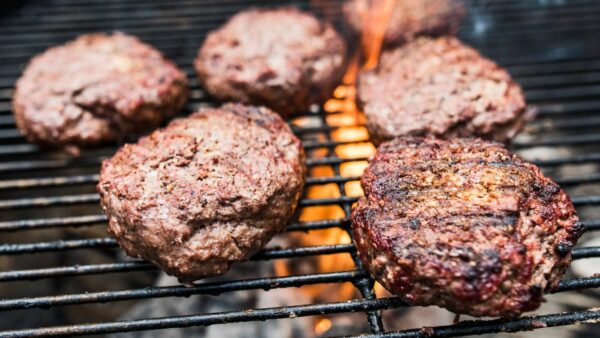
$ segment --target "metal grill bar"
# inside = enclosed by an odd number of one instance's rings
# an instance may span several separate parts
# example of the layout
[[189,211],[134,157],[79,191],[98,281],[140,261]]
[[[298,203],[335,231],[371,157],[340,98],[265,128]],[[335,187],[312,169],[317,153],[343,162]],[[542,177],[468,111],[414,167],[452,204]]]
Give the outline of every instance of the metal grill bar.
[[585,135],[567,136],[552,138],[541,140],[537,140],[525,142],[520,142],[516,141],[511,144],[513,148],[524,149],[522,148],[545,146],[566,146],[571,145],[594,144],[600,142],[600,135],[595,133],[593,134]]
[[0,300],[0,311],[6,311],[31,308],[45,308],[53,306],[59,306],[140,299],[167,297],[186,297],[198,294],[218,295],[222,293],[244,290],[259,289],[267,290],[277,288],[283,288],[326,283],[333,283],[354,282],[359,278],[363,278],[367,276],[364,271],[350,271],[281,277],[276,277],[230,281],[222,281],[210,283],[203,283],[188,287],[184,286],[150,287],[140,289],[119,291],[111,291],[91,293],[16,299]]
[[583,311],[535,316],[526,316],[511,320],[468,321],[462,322],[456,325],[442,326],[431,328],[416,329],[397,332],[388,332],[382,335],[371,335],[371,334],[356,336],[353,338],[393,338],[436,337],[453,337],[477,335],[499,332],[508,332],[529,331],[547,327],[589,323],[597,323],[600,319],[600,309],[595,308]]
[[[531,128],[538,132],[549,131],[564,131],[581,128],[593,128],[600,127],[600,117],[584,117],[586,118],[555,119],[551,120],[547,119],[542,121],[538,120],[531,123]],[[537,121],[540,124],[536,124]]]
[[99,175],[79,175],[75,176],[70,176],[47,178],[41,178],[25,179],[5,181],[0,181],[0,190],[15,189],[19,189],[35,187],[63,186],[70,185],[82,184],[91,183],[97,183],[98,181]]
[[44,170],[60,168],[88,166],[97,166],[107,157],[89,157],[91,158],[71,159],[41,160],[33,160],[13,162],[4,162],[0,163],[0,172],[9,172],[31,170]]
[[600,257],[600,247],[579,247],[581,248],[577,248],[573,249],[572,255],[574,260],[579,259],[585,258]]
[[[0,231],[6,231],[29,230],[53,227],[84,226],[88,226],[96,224],[105,223],[108,218],[104,215],[90,215],[86,216],[80,216],[60,218],[56,218],[40,219],[0,222]],[[287,231],[303,231],[316,230],[334,227],[339,227],[343,226],[347,223],[348,219],[342,219],[338,220],[329,220],[293,223],[286,228]]]
[[73,250],[85,248],[114,248],[116,245],[116,241],[112,238],[105,238],[78,239],[72,240],[61,240],[49,242],[43,242],[23,244],[6,244],[0,245],[0,254],[7,255],[35,253],[54,251],[58,251]]
[[404,302],[397,298],[385,298],[374,300],[355,300],[344,302],[309,305],[303,305],[228,312],[206,314],[202,315],[178,316],[163,318],[157,318],[141,320],[124,321],[109,323],[75,325],[37,329],[6,331],[2,332],[3,336],[7,338],[71,336],[78,335],[101,334],[182,327],[211,325],[216,324],[224,324],[237,322],[256,321],[271,319],[292,318],[316,315],[326,313],[330,314],[362,311],[363,312],[393,308],[404,306]]
[[47,197],[29,198],[10,200],[6,200],[0,201],[0,210],[35,207],[39,207],[58,206],[75,204],[92,203],[97,203],[100,199],[99,195],[94,193],[95,194],[87,194],[63,196]]
[[537,117],[555,116],[559,116],[581,113],[590,113],[596,111],[600,108],[600,101],[578,101],[580,102],[557,103],[553,103],[538,105]]
[[[322,273],[284,277],[275,277],[206,283],[189,286],[145,287],[147,288],[118,291],[111,291],[77,294],[9,299],[0,300],[0,311],[8,311],[35,308],[46,308],[57,306],[77,305],[95,303],[101,303],[127,300],[170,297],[186,297],[200,294],[219,295],[223,293],[245,290],[260,289],[267,291],[271,289],[284,288],[327,283],[341,283],[345,282],[360,283],[368,280],[368,276],[364,270],[354,270],[331,273]],[[590,277],[586,278],[570,279],[561,281],[557,289],[550,292],[556,293],[600,287],[600,277]]]
[[558,286],[556,290],[552,290],[550,293],[552,294],[562,292],[579,290],[579,289],[600,287],[600,277],[588,277],[586,278],[570,279],[561,281]]
[[87,216],[70,217],[60,218],[36,219],[20,220],[16,221],[0,222],[0,231],[32,230],[37,229],[57,227],[80,226],[86,226],[106,222],[108,218],[104,215],[91,215]]
[[574,205],[576,206],[580,206],[595,205],[600,203],[600,195],[591,195],[589,196],[575,196],[571,198]]
[[[23,244],[6,244],[0,245],[0,255],[9,255],[38,253],[54,251],[59,251],[98,248],[116,248],[117,244],[116,239],[109,237],[103,238],[92,238],[86,239],[64,240]],[[356,249],[350,244],[340,244],[338,245],[333,245],[313,246],[294,248],[265,250],[252,257],[256,260],[297,257],[339,253],[350,252]]]
[[0,282],[23,281],[31,281],[41,279],[49,278],[66,277],[84,275],[96,275],[110,273],[128,272],[137,271],[156,270],[155,266],[149,263],[142,261],[133,261],[129,262],[125,262],[102,264],[79,265],[73,266],[49,268],[24,270],[17,270],[0,272]]
[[39,151],[37,146],[30,144],[20,144],[16,145],[12,145],[4,146],[0,147],[0,156],[8,156],[26,154],[31,154],[38,153]]

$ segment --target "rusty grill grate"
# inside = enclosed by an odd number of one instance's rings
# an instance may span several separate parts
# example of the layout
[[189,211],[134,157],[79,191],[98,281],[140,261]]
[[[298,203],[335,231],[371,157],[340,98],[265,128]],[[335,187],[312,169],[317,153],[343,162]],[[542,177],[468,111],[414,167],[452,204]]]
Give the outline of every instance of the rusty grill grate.
[[[139,36],[164,52],[187,71],[192,85],[192,97],[186,112],[211,103],[196,83],[191,63],[204,34],[234,13],[253,4],[242,0],[185,0],[171,4],[147,0],[99,1],[52,0],[30,2],[19,8],[8,10],[0,18],[0,228],[3,238],[0,248],[0,311],[7,315],[15,312],[30,316],[43,316],[44,312],[35,310],[105,302],[108,310],[118,301],[168,297],[184,297],[203,294],[214,295],[243,290],[285,288],[328,283],[352,283],[361,296],[349,301],[301,305],[123,321],[94,321],[90,325],[68,320],[53,322],[57,326],[31,327],[23,322],[3,323],[1,337],[86,335],[196,326],[354,312],[365,312],[366,337],[408,337],[431,336],[450,337],[506,331],[511,332],[600,320],[600,310],[573,305],[570,312],[541,315],[532,314],[516,319],[479,320],[426,329],[419,328],[388,332],[382,323],[381,310],[408,306],[396,298],[378,298],[373,291],[373,282],[356,258],[354,244],[344,244],[265,249],[252,259],[259,261],[302,258],[343,253],[350,254],[355,264],[354,269],[345,271],[200,283],[192,287],[176,286],[157,287],[145,285],[121,290],[91,289],[74,292],[55,291],[45,295],[11,296],[11,288],[39,289],[41,285],[54,285],[79,277],[98,277],[108,275],[115,279],[139,271],[156,271],[152,265],[138,260],[126,260],[119,256],[115,239],[97,236],[106,221],[97,204],[99,199],[94,188],[100,161],[113,152],[114,147],[86,151],[82,157],[73,159],[43,151],[25,142],[15,129],[10,107],[13,83],[29,58],[51,45],[63,42],[83,32],[122,30]],[[589,236],[600,229],[600,169],[600,43],[600,3],[581,0],[566,1],[470,0],[469,5],[471,15],[462,32],[462,38],[505,66],[525,88],[528,101],[539,109],[539,116],[514,143],[513,148],[525,157],[541,166],[571,193]],[[335,141],[331,135],[339,128],[328,123],[328,117],[335,114],[318,110],[300,117],[309,124],[290,122],[309,153],[308,167],[328,166],[334,171],[332,176],[310,176],[308,186],[335,184],[342,195],[334,198],[302,199],[300,208],[335,205],[343,210],[346,218],[292,223],[286,231],[293,232],[335,228],[348,229],[348,217],[355,198],[345,193],[346,184],[359,178],[340,175],[340,165],[367,159],[338,157],[337,147],[366,141]],[[594,276],[568,278],[562,281],[556,293],[600,287],[600,277]],[[103,252],[102,262],[55,260],[48,264],[40,257],[71,252],[77,256],[91,250]],[[600,256],[600,246],[577,247],[573,253],[575,260]],[[339,18],[338,1],[325,1],[319,8],[332,17]],[[311,4],[297,1],[292,3],[308,9]],[[284,2],[264,1],[259,5],[276,5]],[[30,257],[25,265],[15,264],[24,257]]]

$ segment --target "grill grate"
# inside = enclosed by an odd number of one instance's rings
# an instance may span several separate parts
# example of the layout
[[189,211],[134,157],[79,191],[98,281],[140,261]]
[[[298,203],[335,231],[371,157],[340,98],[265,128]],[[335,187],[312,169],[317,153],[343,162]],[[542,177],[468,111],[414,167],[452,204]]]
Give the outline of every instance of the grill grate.
[[[156,287],[144,285],[123,290],[87,289],[82,292],[53,292],[49,295],[11,296],[10,287],[18,284],[30,289],[87,276],[98,278],[107,275],[117,278],[140,271],[157,271],[152,265],[142,261],[120,259],[114,239],[98,235],[106,222],[97,205],[99,199],[94,189],[100,162],[114,151],[112,147],[87,151],[76,159],[42,151],[26,143],[16,130],[10,109],[13,83],[29,58],[51,45],[63,42],[85,32],[122,30],[139,36],[164,52],[188,73],[193,91],[187,112],[212,103],[197,85],[191,62],[204,35],[232,14],[253,4],[242,0],[181,0],[177,5],[147,0],[101,1],[52,0],[31,2],[0,17],[0,230],[4,239],[0,245],[0,295],[0,310],[6,314],[21,310],[31,317],[34,309],[60,309],[64,306],[107,303],[109,308],[118,301],[219,294],[243,290],[265,290],[321,284],[351,283],[361,296],[348,301],[122,321],[94,321],[93,325],[67,320],[55,321],[41,328],[14,323],[0,332],[1,337],[59,336],[84,335],[197,326],[355,312],[365,312],[366,337],[408,337],[431,336],[449,337],[499,332],[510,332],[599,321],[599,309],[569,306],[570,312],[544,315],[530,315],[515,319],[464,321],[454,325],[386,332],[382,319],[382,311],[407,306],[397,298],[379,298],[374,294],[373,281],[365,272],[356,256],[353,243],[265,249],[251,260],[264,261],[349,253],[354,263],[352,270],[201,283],[192,287],[176,286]],[[600,229],[600,169],[600,46],[596,42],[600,32],[600,4],[590,0],[556,1],[516,0],[469,1],[470,18],[462,32],[463,39],[507,67],[525,89],[528,101],[538,109],[538,116],[512,146],[526,158],[538,164],[570,192],[589,236]],[[319,110],[302,116],[310,125],[290,121],[294,130],[302,139],[309,155],[308,168],[329,167],[333,174],[329,176],[310,176],[307,186],[335,185],[341,196],[333,198],[303,198],[299,207],[339,206],[345,215],[340,219],[294,222],[287,229],[288,233],[337,228],[348,231],[350,210],[357,198],[346,194],[347,183],[357,182],[358,177],[342,175],[341,166],[367,160],[363,157],[347,158],[338,154],[339,147],[368,141],[335,141],[331,136],[342,128],[327,121],[334,114]],[[15,258],[98,251],[104,258],[103,262],[61,261],[48,267],[38,262],[14,269],[11,265]],[[554,293],[600,287],[600,276],[566,277]],[[600,247],[577,247],[572,254],[575,260],[600,256]],[[339,18],[339,1],[322,1],[320,15]],[[283,1],[261,1],[260,5],[277,5]],[[292,3],[308,9],[310,5],[302,1]],[[51,238],[57,232],[61,239]]]

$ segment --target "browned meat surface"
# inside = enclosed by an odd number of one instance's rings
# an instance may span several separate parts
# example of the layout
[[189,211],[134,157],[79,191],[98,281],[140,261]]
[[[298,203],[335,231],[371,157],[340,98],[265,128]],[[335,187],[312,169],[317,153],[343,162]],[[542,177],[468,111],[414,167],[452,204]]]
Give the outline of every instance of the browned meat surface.
[[[466,15],[466,10],[461,0],[395,0],[394,6],[389,18],[383,41],[384,46],[391,47],[410,41],[419,36],[433,36],[452,35],[458,32],[462,18]],[[343,10],[344,16],[346,21],[355,33],[357,34],[368,28],[364,28],[364,17],[368,14],[370,9],[369,4],[370,0],[350,0],[344,3]]]
[[126,144],[111,159],[104,161],[98,186],[104,211],[109,216],[109,229],[127,254],[153,262],[182,281],[191,281],[201,278],[225,273],[233,262],[247,259],[263,247],[275,234],[283,229],[294,212],[302,191],[305,172],[304,153],[299,141],[279,116],[268,109],[229,104],[220,108],[206,109],[170,123],[166,128],[158,130],[134,144]]
[[474,136],[505,142],[514,137],[531,115],[526,109],[526,105],[521,88],[514,82],[508,73],[493,62],[483,57],[475,50],[462,44],[459,40],[450,37],[436,39],[422,38],[397,49],[383,54],[379,66],[374,70],[361,73],[358,88],[359,104],[366,114],[368,130],[374,142],[378,143],[400,136],[421,136],[430,135],[445,138]]
[[499,143],[474,139],[439,140],[416,138],[399,138],[381,145],[362,178],[362,184],[365,194],[352,213],[352,227],[360,257],[373,276],[387,289],[414,305],[437,305],[455,312],[478,316],[515,316],[537,308],[543,300],[543,293],[555,288],[571,261],[571,251],[582,231],[570,198],[558,185],[542,175],[538,167],[510,153]]
[[321,104],[329,97],[341,79],[345,68],[346,45],[343,39],[329,24],[323,23],[312,15],[293,8],[268,9],[252,9],[239,13],[231,18],[224,26],[208,35],[195,61],[195,66],[201,83],[212,96],[223,101],[236,101],[267,106],[284,116],[307,110],[311,104]]
[[32,59],[17,83],[13,103],[15,119],[20,132],[31,142],[46,146],[64,148],[77,154],[79,146],[86,146],[112,141],[120,141],[133,135],[148,132],[155,128],[166,118],[171,116],[181,109],[187,99],[187,80],[185,74],[153,48],[136,38],[120,33],[110,35],[100,34],[83,35],[71,42],[50,49]]

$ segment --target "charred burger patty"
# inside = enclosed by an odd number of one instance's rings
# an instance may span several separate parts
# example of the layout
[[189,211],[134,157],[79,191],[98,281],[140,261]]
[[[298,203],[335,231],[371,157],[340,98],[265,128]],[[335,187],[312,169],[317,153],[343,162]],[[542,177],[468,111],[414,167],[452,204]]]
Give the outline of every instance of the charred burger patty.
[[400,136],[434,136],[444,138],[476,136],[503,142],[508,141],[519,131],[529,117],[522,90],[505,70],[453,37],[445,37],[436,39],[422,38],[382,55],[380,63],[377,68],[360,74],[358,90],[358,103],[366,114],[368,131],[374,142],[378,143]]
[[555,288],[571,261],[571,251],[582,231],[571,200],[558,185],[542,175],[538,167],[512,154],[498,143],[476,139],[439,140],[418,138],[399,138],[381,145],[361,180],[365,194],[352,213],[352,227],[360,257],[373,276],[389,291],[416,305],[437,305],[455,312],[478,316],[513,316],[538,308],[543,299],[543,293]]
[[134,37],[119,33],[109,35],[103,34],[82,35],[73,41],[50,49],[32,59],[16,85],[13,103],[15,119],[20,132],[30,141],[46,146],[64,148],[77,153],[78,147],[123,140],[131,136],[148,132],[157,127],[164,119],[173,115],[185,104],[188,95],[186,75],[158,51]]
[[[452,35],[458,33],[460,23],[466,12],[464,5],[461,0],[395,0],[388,20],[383,42],[385,46],[392,47],[410,41],[419,36],[433,36]],[[373,11],[370,4],[375,2],[367,0],[350,0],[344,3],[343,12],[346,21],[355,32],[360,33],[373,27],[365,27],[365,17],[369,14],[369,10]]]
[[305,172],[304,153],[299,141],[279,116],[268,109],[231,104],[218,108],[206,109],[170,123],[167,127],[141,139],[138,143],[125,145],[111,159],[104,161],[98,186],[104,211],[109,216],[109,229],[127,254],[153,262],[182,281],[191,281],[204,277],[222,274],[227,271],[231,263],[247,259],[263,247],[275,234],[283,229],[294,212],[302,191]]
[[330,97],[335,87],[340,81],[345,69],[346,44],[343,39],[330,24],[321,22],[312,15],[294,8],[287,7],[276,9],[253,9],[241,12],[232,17],[225,25],[208,35],[195,61],[195,65],[201,84],[214,97],[223,101],[235,101],[266,106],[285,116],[307,110],[311,104],[320,104]]

